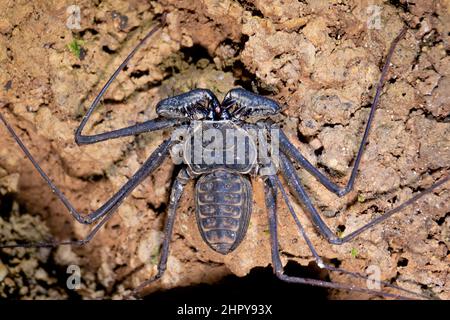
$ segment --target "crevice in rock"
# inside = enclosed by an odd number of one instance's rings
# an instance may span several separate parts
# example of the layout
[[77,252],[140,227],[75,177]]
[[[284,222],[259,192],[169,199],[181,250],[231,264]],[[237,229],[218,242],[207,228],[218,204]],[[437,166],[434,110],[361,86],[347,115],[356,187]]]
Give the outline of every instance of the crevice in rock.
[[261,17],[259,18],[264,18],[264,16],[262,12],[255,6],[255,4],[249,1],[245,0],[237,0],[237,1],[246,11],[250,11],[252,14],[252,16]]
[[[234,275],[230,275],[226,276],[214,284],[201,284],[177,288],[155,292],[143,299],[153,303],[164,302],[196,302],[201,301],[205,303],[218,301],[222,302],[231,301],[244,301],[253,300],[259,302],[268,301],[274,296],[282,296],[286,297],[293,296],[297,299],[303,297],[316,300],[325,300],[328,296],[328,290],[325,288],[283,282],[276,277],[271,266],[267,267],[257,267],[252,269],[249,274],[243,277],[238,277]],[[289,261],[285,268],[285,273],[293,276],[325,280],[326,276],[320,275],[320,269],[313,262],[307,266],[303,266],[293,261]]]
[[181,48],[179,52],[185,61],[189,63],[190,64],[197,64],[199,60],[203,59],[207,59],[211,65],[213,62],[214,64],[213,59],[206,48],[198,44],[195,44],[191,47],[185,47]]

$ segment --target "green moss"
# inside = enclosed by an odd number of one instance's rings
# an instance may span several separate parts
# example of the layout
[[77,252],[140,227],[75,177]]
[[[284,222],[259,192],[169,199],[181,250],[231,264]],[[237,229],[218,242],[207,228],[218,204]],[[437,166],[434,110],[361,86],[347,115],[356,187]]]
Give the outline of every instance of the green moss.
[[151,255],[150,260],[151,264],[156,265],[158,263],[160,256],[159,258],[160,254],[160,248],[159,246],[156,248],[155,249]]
[[356,248],[352,248],[351,251],[351,255],[354,259],[355,258],[358,256],[358,250]]
[[366,201],[366,197],[365,199],[364,195],[360,194],[358,194],[357,200],[359,201],[357,202],[364,203]]
[[83,50],[82,46],[84,45],[84,41],[82,40],[77,39],[73,39],[67,46],[70,52],[80,59]]

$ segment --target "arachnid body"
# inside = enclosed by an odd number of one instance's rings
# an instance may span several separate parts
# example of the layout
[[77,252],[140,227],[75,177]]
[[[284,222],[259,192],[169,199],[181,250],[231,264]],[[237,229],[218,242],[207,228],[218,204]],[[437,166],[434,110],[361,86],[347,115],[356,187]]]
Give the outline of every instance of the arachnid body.
[[[124,199],[167,158],[171,157],[181,168],[172,186],[164,229],[164,236],[157,274],[133,290],[136,294],[147,285],[163,276],[168,259],[170,243],[178,205],[184,188],[188,181],[195,180],[195,208],[198,231],[211,249],[224,255],[231,254],[244,239],[252,212],[252,190],[250,179],[257,176],[262,177],[265,183],[265,202],[269,218],[272,264],[276,275],[284,281],[374,293],[380,293],[374,290],[355,287],[351,285],[288,276],[284,274],[278,248],[277,198],[283,199],[319,266],[330,271],[346,273],[357,278],[365,277],[360,274],[352,273],[324,263],[314,248],[297,217],[278,175],[283,177],[295,198],[305,206],[316,229],[329,243],[338,245],[349,241],[448,181],[448,177],[419,193],[398,207],[344,237],[339,237],[327,226],[306,192],[293,164],[301,165],[329,190],[339,196],[347,194],[353,186],[391,58],[396,45],[405,34],[406,28],[394,40],[388,53],[369,116],[348,184],[343,189],[332,182],[308,161],[294,146],[277,124],[267,119],[281,111],[280,105],[273,100],[239,88],[229,91],[221,103],[209,89],[197,89],[160,101],[156,107],[158,118],[121,129],[94,135],[82,135],[83,130],[94,110],[112,82],[127,64],[141,45],[161,27],[155,27],[121,64],[91,105],[75,134],[75,139],[78,145],[92,144],[107,140],[170,128],[175,129],[173,135],[158,146],[141,167],[123,186],[119,191],[97,210],[86,215],[79,213],[39,166],[12,128],[0,114],[1,119],[27,156],[76,220],[83,224],[97,223],[84,240],[29,244],[40,246],[68,245],[83,245],[90,241],[99,229],[107,222]],[[407,294],[415,294],[388,283],[381,283]],[[0,247],[27,246],[5,244]],[[397,297],[397,295],[384,292],[383,295]]]

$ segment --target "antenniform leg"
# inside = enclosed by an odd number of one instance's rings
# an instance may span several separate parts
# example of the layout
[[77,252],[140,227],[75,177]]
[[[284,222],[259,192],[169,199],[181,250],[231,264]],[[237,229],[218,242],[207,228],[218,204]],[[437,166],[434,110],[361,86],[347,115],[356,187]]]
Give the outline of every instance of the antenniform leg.
[[424,190],[414,196],[397,207],[389,211],[346,236],[342,238],[337,237],[329,228],[322,219],[302,185],[301,181],[291,161],[282,153],[280,153],[280,158],[281,172],[297,200],[305,205],[310,215],[314,225],[321,234],[332,244],[341,244],[350,241],[358,235],[365,231],[382,222],[398,212],[409,206],[427,194],[428,194],[450,180],[450,176],[445,177],[427,189]]
[[[84,216],[79,213],[54,183],[50,179],[37,162],[12,128],[0,113],[0,121],[2,121],[11,135],[34,166],[56,195],[66,207],[74,218],[79,222],[85,224],[91,224],[103,218],[93,229],[86,239],[73,241],[54,241],[34,243],[0,245],[0,247],[10,247],[55,246],[65,244],[82,245],[89,241],[101,227],[112,215],[115,210],[140,182],[156,169],[169,154],[170,140],[164,141],[152,154],[143,165],[121,189],[102,206],[97,210]],[[84,117],[76,133],[75,139],[78,144],[90,144],[110,139],[163,129],[176,125],[179,121],[170,119],[156,119],[125,128],[90,136],[84,136],[81,133],[87,121],[102,97],[112,82],[123,69],[137,51],[164,23],[163,22],[152,29],[136,47],[131,52],[114,73],[105,85],[90,107],[87,113]]]
[[79,145],[84,144],[90,144],[115,138],[138,134],[139,133],[157,130],[175,125],[177,122],[173,120],[159,120],[161,119],[152,120],[139,124],[125,128],[112,131],[100,134],[89,136],[82,135],[82,132],[86,124],[93,112],[100,102],[100,101],[112,83],[136,53],[154,33],[156,33],[165,23],[165,16],[163,16],[162,22],[157,24],[138,44],[129,54],[109,79],[95,99],[84,116],[75,134],[75,140]]
[[164,119],[159,118],[150,120],[125,128],[115,130],[103,133],[92,135],[82,135],[78,131],[75,136],[75,140],[78,145],[83,145],[96,143],[104,141],[118,138],[127,136],[136,135],[145,132],[150,132],[164,129],[172,127],[180,123],[178,120],[172,119]]
[[[19,145],[22,150],[42,177],[47,183],[55,194],[65,206],[73,217],[79,222],[83,224],[91,224],[110,213],[114,212],[121,203],[136,187],[144,179],[156,169],[169,154],[171,143],[170,139],[164,141],[150,156],[136,173],[122,186],[118,192],[114,195],[103,205],[98,209],[93,212],[86,215],[82,215],[75,209],[71,203],[60,190],[51,180],[34,158],[10,125],[6,121],[0,113],[0,120],[3,122],[13,138]],[[43,246],[42,242],[39,246]]]
[[346,186],[342,188],[331,181],[309,162],[295,147],[288,139],[284,133],[280,128],[280,150],[303,167],[314,176],[328,189],[339,196],[343,196],[352,190],[357,174],[361,159],[367,140],[378,102],[389,67],[392,55],[396,46],[406,33],[406,27],[404,27],[396,38],[392,42],[384,65],[382,70],[380,79],[377,85],[376,92],[370,111],[363,137],[357,154],[349,180]]

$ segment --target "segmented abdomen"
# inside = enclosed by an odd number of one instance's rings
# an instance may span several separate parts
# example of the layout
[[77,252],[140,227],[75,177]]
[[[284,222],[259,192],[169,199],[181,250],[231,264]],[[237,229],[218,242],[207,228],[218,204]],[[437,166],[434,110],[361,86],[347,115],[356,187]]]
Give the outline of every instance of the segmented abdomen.
[[214,250],[222,254],[227,254],[237,248],[245,236],[250,218],[252,201],[252,189],[249,181],[245,176],[222,170],[201,177],[197,183],[196,188],[196,217],[200,232],[205,242]]

